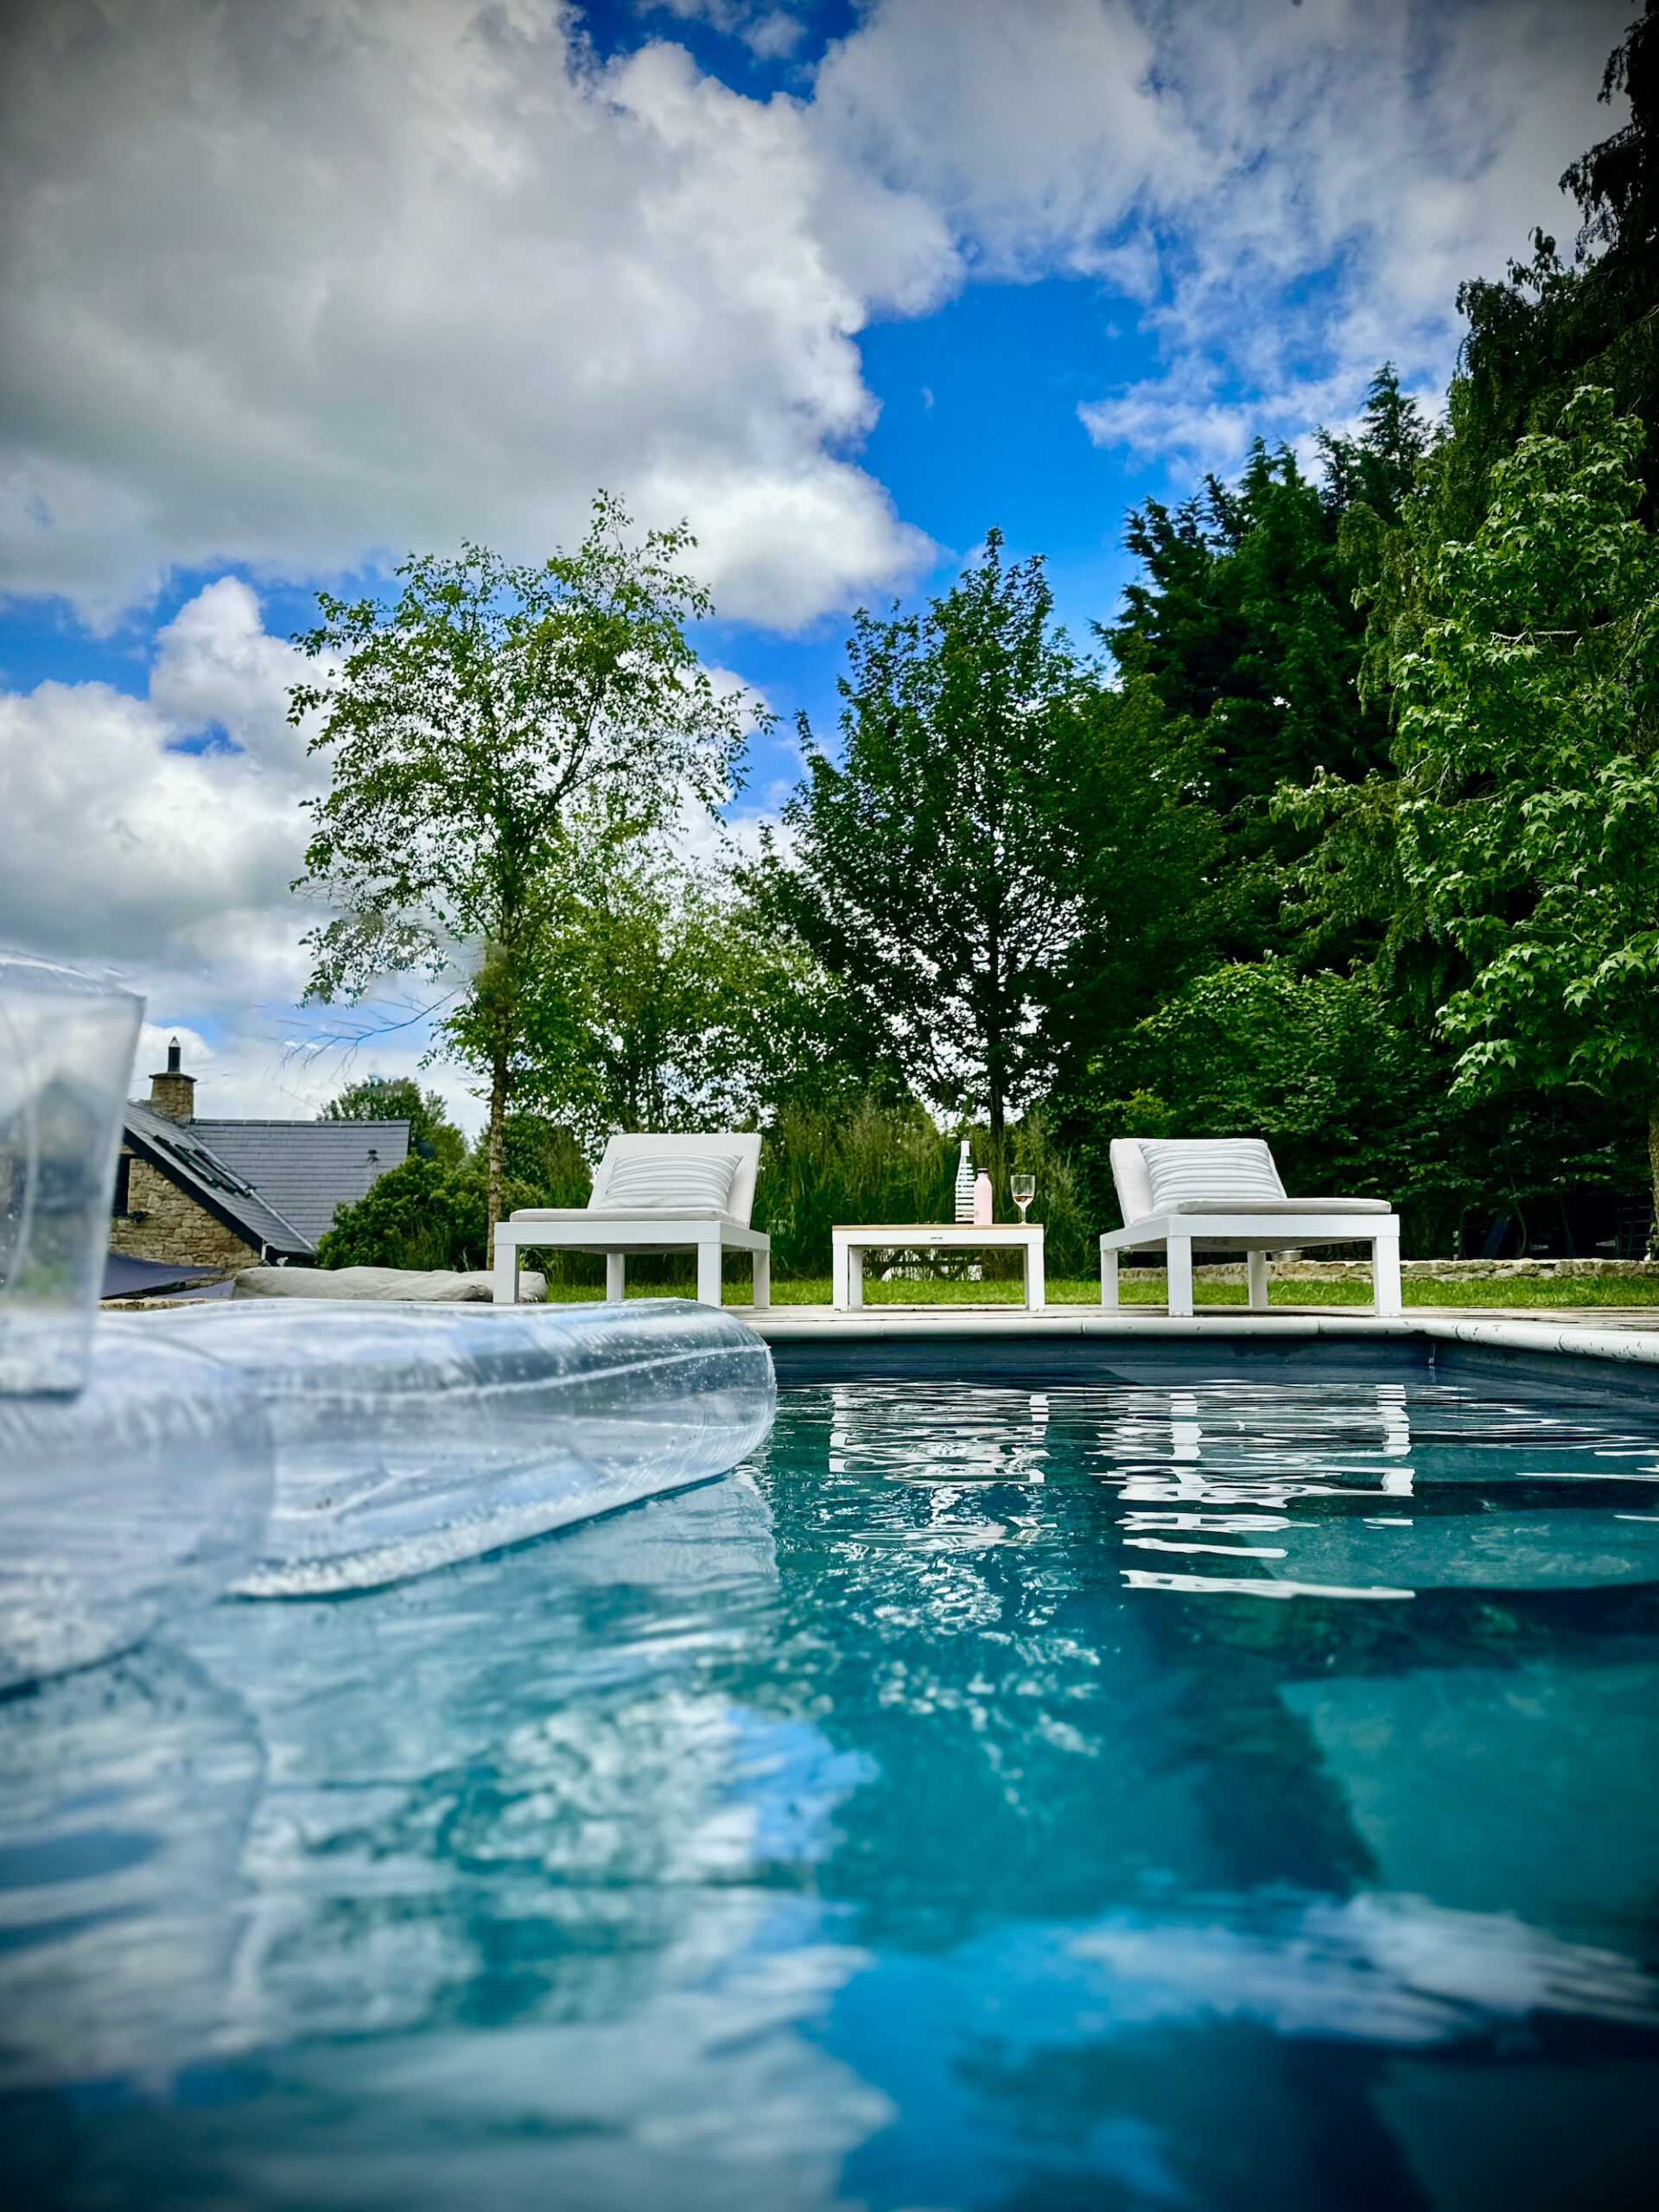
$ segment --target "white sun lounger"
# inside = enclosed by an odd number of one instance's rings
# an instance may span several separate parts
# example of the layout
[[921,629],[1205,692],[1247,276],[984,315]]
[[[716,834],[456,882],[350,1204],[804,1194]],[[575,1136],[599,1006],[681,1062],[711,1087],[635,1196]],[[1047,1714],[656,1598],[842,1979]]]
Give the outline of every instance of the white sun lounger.
[[1164,1247],[1166,1255],[1169,1314],[1193,1314],[1192,1264],[1195,1251],[1208,1256],[1245,1255],[1249,1306],[1259,1312],[1268,1306],[1268,1255],[1274,1251],[1357,1242],[1371,1245],[1376,1313],[1395,1317],[1402,1312],[1398,1219],[1385,1201],[1356,1198],[1298,1198],[1286,1195],[1268,1147],[1262,1140],[1160,1141],[1119,1139],[1110,1144],[1111,1169],[1125,1227],[1100,1237],[1102,1303],[1117,1306],[1119,1253]]
[[[594,1176],[592,1194],[586,1208],[520,1210],[496,1226],[493,1260],[493,1300],[496,1304],[517,1304],[520,1255],[524,1249],[605,1253],[607,1302],[624,1299],[626,1256],[689,1249],[696,1253],[698,1301],[720,1306],[722,1254],[730,1249],[753,1255],[754,1308],[770,1306],[770,1238],[750,1227],[760,1159],[759,1133],[711,1133],[692,1135],[624,1134],[612,1137]],[[728,1183],[721,1175],[720,1162],[735,1161]]]

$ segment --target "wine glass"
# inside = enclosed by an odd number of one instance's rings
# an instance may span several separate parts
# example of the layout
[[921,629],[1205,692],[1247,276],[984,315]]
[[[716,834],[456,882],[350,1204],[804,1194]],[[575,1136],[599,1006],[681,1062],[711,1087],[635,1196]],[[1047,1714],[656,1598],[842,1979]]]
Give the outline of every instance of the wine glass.
[[1035,1196],[1035,1177],[1028,1173],[1014,1173],[1010,1179],[1011,1192],[1014,1201],[1020,1210],[1021,1224],[1026,1225],[1027,1211]]

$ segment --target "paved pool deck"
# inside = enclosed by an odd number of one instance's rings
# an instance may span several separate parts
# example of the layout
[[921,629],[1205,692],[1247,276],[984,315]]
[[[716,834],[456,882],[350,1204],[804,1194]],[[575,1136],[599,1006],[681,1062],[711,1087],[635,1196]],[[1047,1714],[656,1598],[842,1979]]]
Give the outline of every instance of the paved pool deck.
[[1058,1347],[1069,1341],[1152,1347],[1245,1338],[1281,1346],[1312,1340],[1351,1344],[1385,1339],[1483,1346],[1496,1351],[1558,1354],[1659,1367],[1659,1307],[1516,1309],[1415,1306],[1399,1318],[1382,1318],[1361,1309],[1274,1307],[1264,1313],[1237,1306],[1209,1309],[1189,1318],[1141,1309],[1059,1306],[1033,1312],[1018,1306],[882,1306],[844,1312],[827,1306],[779,1306],[759,1314],[742,1307],[728,1308],[778,1348],[965,1342],[1004,1346],[1019,1342]]

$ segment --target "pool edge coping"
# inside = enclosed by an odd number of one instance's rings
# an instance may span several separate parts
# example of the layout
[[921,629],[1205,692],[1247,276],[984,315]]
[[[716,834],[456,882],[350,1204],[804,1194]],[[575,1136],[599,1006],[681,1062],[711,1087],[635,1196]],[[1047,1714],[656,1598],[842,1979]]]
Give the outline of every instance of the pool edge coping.
[[1230,1338],[1283,1343],[1301,1339],[1416,1340],[1659,1367],[1659,1323],[1652,1328],[1599,1328],[1578,1323],[1408,1316],[1218,1313],[1190,1317],[1103,1313],[1089,1309],[964,1313],[908,1311],[854,1314],[785,1308],[741,1319],[771,1345],[885,1344],[946,1339],[1186,1342]]

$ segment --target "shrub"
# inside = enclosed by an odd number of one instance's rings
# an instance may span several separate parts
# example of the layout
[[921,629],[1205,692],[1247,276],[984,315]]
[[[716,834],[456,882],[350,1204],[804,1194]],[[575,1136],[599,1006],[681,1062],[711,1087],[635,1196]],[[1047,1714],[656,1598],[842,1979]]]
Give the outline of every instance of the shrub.
[[484,1179],[470,1160],[455,1168],[414,1154],[400,1166],[381,1175],[360,1200],[337,1207],[334,1225],[319,1242],[318,1264],[326,1268],[372,1265],[423,1269],[474,1268],[483,1267],[486,1248],[486,1202]]
[[[1046,1226],[1046,1266],[1058,1275],[1087,1270],[1090,1262],[1090,1230],[1073,1164],[1053,1143],[1041,1115],[1033,1111],[1008,1129],[999,1164],[986,1129],[942,1134],[914,1099],[890,1106],[868,1096],[844,1111],[796,1104],[785,1108],[765,1138],[754,1220],[772,1236],[774,1268],[783,1276],[820,1278],[830,1272],[830,1228],[837,1223],[948,1221],[952,1218],[959,1135],[969,1135],[976,1164],[993,1174],[999,1219],[1014,1218],[1006,1175],[1015,1169],[1034,1173],[1039,1188],[1029,1217]],[[1018,1272],[1017,1255],[984,1260],[986,1275]],[[940,1273],[957,1273],[964,1262],[939,1262]]]

